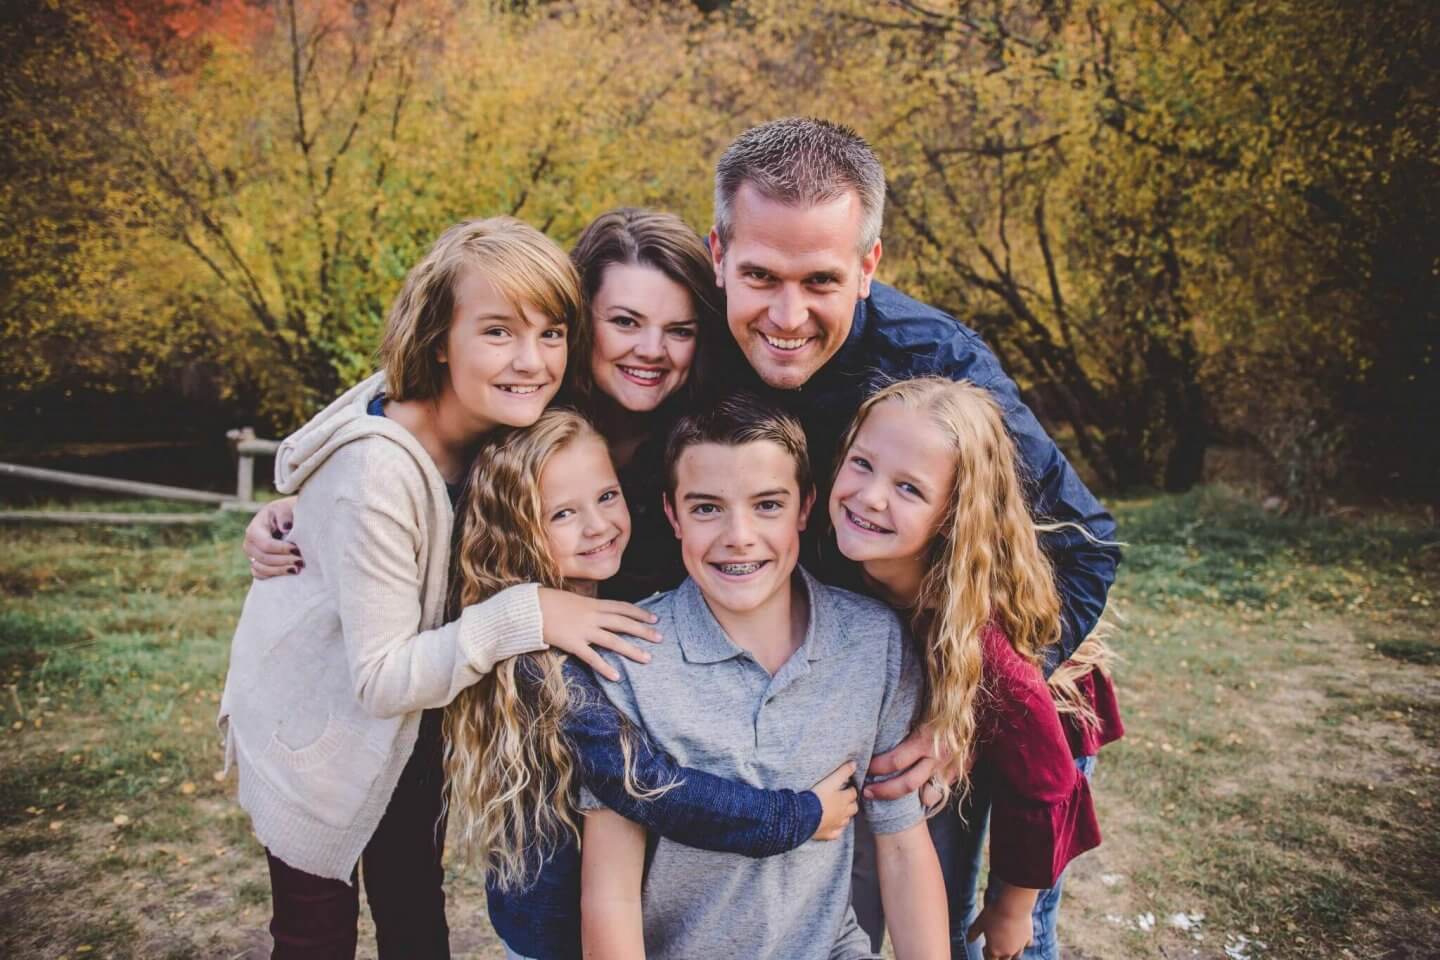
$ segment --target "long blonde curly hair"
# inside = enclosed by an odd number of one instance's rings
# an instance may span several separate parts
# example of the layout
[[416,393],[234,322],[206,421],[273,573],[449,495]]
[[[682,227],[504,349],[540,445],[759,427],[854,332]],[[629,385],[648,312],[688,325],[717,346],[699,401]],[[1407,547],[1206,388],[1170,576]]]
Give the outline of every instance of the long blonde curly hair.
[[[840,449],[847,450],[871,411],[883,403],[897,403],[926,416],[943,432],[953,448],[955,475],[952,489],[930,546],[911,626],[922,641],[927,683],[922,722],[930,728],[947,758],[935,771],[937,783],[955,782],[955,790],[965,795],[977,731],[977,709],[986,692],[983,668],[983,633],[992,624],[1004,632],[1018,654],[1039,669],[1044,649],[1061,637],[1060,601],[1051,564],[1039,545],[1038,532],[1068,525],[1037,525],[1030,514],[1022,485],[1021,464],[997,403],[986,390],[967,381],[925,377],[890,384],[862,403]],[[1050,688],[1060,710],[1093,724],[1095,714],[1077,686],[1078,678],[1094,666],[1103,668],[1108,650],[1099,638],[1088,638]]]
[[[563,672],[564,655],[547,651],[507,658],[448,705],[444,714],[446,786],[450,831],[466,859],[481,866],[490,880],[507,891],[525,886],[566,833],[580,840],[579,819],[575,805],[576,764],[562,728],[573,698]],[[479,451],[469,474],[456,525],[456,574],[451,587],[452,613],[522,582],[562,589],[565,580],[549,550],[540,495],[539,476],[553,455],[583,437],[599,437],[585,418],[567,410],[549,410],[532,427],[508,432]]]

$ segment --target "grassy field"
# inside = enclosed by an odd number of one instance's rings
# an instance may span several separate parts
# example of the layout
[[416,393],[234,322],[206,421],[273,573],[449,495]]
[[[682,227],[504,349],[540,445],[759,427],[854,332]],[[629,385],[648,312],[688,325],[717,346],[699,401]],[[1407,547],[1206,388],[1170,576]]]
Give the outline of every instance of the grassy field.
[[[1440,777],[1439,531],[1382,519],[1303,520],[1271,516],[1218,488],[1176,498],[1122,501],[1116,505],[1129,550],[1113,600],[1122,623],[1117,674],[1129,736],[1104,752],[1095,779],[1105,844],[1074,865],[1061,930],[1072,956],[1092,960],[1132,958],[1440,957],[1440,837],[1434,811]],[[0,910],[0,957],[253,958],[268,956],[268,886],[260,853],[224,779],[214,725],[229,637],[248,581],[234,517],[200,530],[0,528]],[[450,911],[456,957],[499,958],[476,876],[452,868]]]

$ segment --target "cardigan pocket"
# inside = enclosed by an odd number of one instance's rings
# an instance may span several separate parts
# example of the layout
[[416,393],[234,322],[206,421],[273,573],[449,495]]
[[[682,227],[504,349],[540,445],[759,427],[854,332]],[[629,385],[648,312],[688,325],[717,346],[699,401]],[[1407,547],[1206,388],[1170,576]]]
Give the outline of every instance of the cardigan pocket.
[[388,763],[388,757],[374,748],[363,732],[330,713],[317,740],[295,748],[283,742],[274,732],[264,751],[264,762],[286,781],[290,792],[308,812],[322,822],[343,829],[352,826],[357,816],[372,800],[370,795],[374,782]]

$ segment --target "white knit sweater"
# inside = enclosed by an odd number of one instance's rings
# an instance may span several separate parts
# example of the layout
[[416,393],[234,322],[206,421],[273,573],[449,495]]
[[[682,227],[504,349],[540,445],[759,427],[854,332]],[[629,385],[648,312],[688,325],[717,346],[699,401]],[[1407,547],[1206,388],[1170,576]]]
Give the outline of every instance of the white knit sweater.
[[234,638],[219,722],[226,737],[226,760],[239,768],[239,797],[261,842],[285,863],[311,874],[347,881],[383,814],[416,740],[421,710],[445,705],[505,657],[545,648],[536,587],[519,585],[464,610],[456,622],[444,623],[453,514],[443,477],[413,435],[390,419],[366,414],[366,406],[383,384],[378,374],[348,392],[282,444],[276,463],[276,489],[298,493],[293,537],[306,559],[303,573],[253,583]]

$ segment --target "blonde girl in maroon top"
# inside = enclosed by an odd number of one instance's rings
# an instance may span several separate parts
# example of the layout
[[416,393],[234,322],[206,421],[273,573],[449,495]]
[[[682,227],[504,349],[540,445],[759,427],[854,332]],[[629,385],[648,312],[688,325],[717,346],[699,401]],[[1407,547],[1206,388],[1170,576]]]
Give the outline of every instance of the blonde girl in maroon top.
[[[1028,514],[1017,453],[992,394],[967,382],[924,377],[887,386],[863,403],[844,442],[828,507],[840,552],[860,564],[869,589],[910,614],[927,670],[927,695],[921,721],[934,735],[940,758],[926,798],[946,817],[973,786],[990,794],[991,889],[977,917],[951,916],[954,957],[1019,958],[1033,938],[1037,896],[1055,885],[1070,859],[1100,843],[1088,781],[1077,769],[1077,749],[1091,752],[1120,731],[1108,678],[1098,667],[1106,652],[1098,640],[1089,639],[1049,685],[1040,670],[1044,649],[1060,638],[1060,605],[1052,569],[1038,542],[1036,521]],[[952,906],[967,912],[974,895],[973,856],[956,849],[939,849]],[[984,831],[984,822],[933,832],[938,846],[965,846],[964,831]]]

